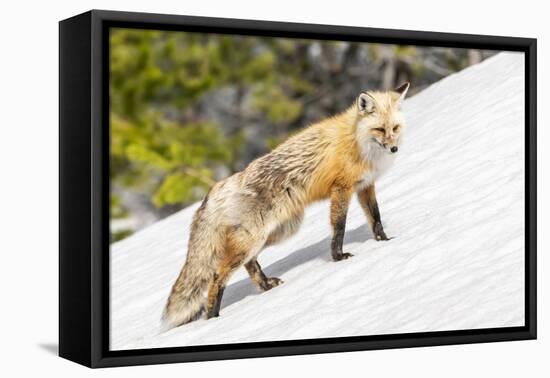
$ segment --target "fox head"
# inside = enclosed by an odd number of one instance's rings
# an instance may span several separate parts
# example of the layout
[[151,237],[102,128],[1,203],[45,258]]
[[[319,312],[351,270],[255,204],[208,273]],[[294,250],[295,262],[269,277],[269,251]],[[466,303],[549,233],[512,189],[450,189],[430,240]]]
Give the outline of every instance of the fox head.
[[405,126],[405,120],[400,110],[401,104],[409,88],[410,84],[407,82],[400,86],[394,90],[383,92],[364,92],[359,95],[357,99],[357,111],[358,115],[357,130],[357,138],[362,147],[368,152],[385,152],[393,154],[398,152],[402,134]]

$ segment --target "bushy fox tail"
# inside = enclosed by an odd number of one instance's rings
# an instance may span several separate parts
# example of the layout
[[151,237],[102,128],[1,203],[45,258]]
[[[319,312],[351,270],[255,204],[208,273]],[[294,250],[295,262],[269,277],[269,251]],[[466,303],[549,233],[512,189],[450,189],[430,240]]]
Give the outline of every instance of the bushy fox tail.
[[204,216],[204,210],[207,199],[205,199],[202,205],[196,212],[191,229],[191,236],[189,242],[187,259],[171,291],[162,318],[162,330],[165,331],[197,319],[205,309],[207,301],[208,286],[212,280],[218,264],[216,250],[220,250],[219,236],[214,226],[207,221]]
[[197,319],[201,315],[205,308],[208,285],[213,275],[213,270],[208,267],[198,267],[188,261],[183,268],[173,286],[162,316],[162,332]]

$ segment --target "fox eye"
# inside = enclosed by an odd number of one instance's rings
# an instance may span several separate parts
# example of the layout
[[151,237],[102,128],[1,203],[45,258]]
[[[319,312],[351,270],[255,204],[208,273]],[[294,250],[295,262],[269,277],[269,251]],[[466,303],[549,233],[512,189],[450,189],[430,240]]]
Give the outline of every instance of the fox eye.
[[400,126],[401,125],[396,125],[395,127],[394,125],[393,131],[395,132],[399,130]]
[[374,130],[380,132],[385,133],[385,129],[383,128],[374,128]]

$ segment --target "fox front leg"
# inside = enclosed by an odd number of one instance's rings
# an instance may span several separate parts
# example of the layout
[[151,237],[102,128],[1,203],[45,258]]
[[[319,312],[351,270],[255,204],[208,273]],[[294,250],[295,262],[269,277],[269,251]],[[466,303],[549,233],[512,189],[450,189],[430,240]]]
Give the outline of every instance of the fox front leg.
[[352,193],[347,189],[339,187],[335,187],[331,192],[331,199],[330,218],[333,231],[331,246],[331,253],[334,261],[339,261],[354,256],[350,253],[344,253],[342,250],[345,231],[347,213]]
[[377,241],[384,240],[389,240],[384,231],[381,220],[379,208],[377,203],[374,184],[373,184],[358,192],[358,199],[363,209],[368,220],[375,238]]

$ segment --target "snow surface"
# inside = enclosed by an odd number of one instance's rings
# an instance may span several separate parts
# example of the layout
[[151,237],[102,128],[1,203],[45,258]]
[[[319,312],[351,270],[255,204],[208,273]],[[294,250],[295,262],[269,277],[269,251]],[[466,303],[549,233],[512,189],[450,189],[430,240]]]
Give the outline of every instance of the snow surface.
[[242,267],[234,275],[225,291],[219,319],[201,320],[159,334],[161,315],[169,290],[184,262],[191,218],[198,204],[185,209],[111,246],[111,350],[367,335],[517,326],[524,325],[524,57],[522,53],[501,53],[485,61],[444,79],[405,102],[404,109],[408,122],[407,136],[394,167],[377,182],[377,193],[386,234],[395,238],[384,243],[373,240],[360,206],[354,199],[348,215],[344,251],[353,253],[355,257],[335,263],[331,261],[329,252],[330,236],[327,201],[309,206],[301,230],[288,241],[263,251],[258,260],[268,275],[282,278],[286,283],[265,293],[258,292]]

